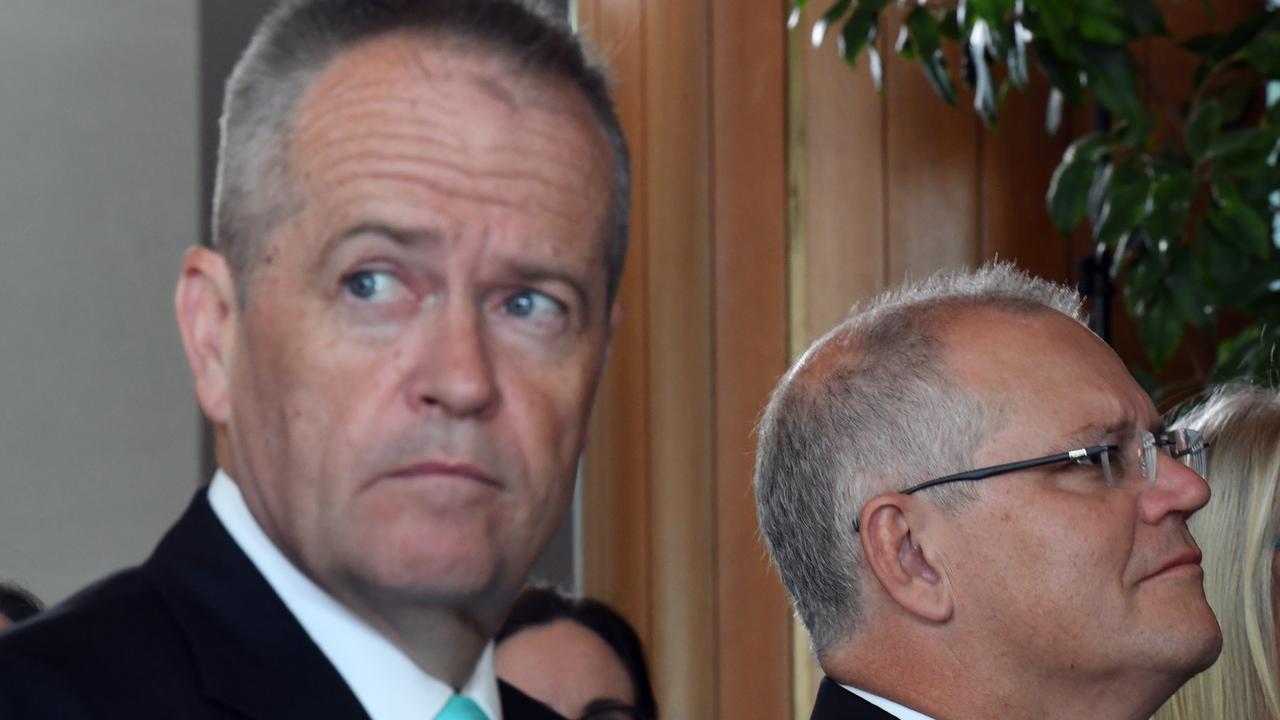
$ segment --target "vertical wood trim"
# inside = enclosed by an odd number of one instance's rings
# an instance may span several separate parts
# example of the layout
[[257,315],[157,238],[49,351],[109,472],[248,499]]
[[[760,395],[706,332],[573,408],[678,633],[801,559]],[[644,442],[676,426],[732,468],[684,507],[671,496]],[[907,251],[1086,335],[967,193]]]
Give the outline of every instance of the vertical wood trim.
[[[583,490],[582,548],[584,593],[612,604],[635,626],[647,649],[653,645],[650,589],[652,564],[651,547],[650,439],[652,431],[649,414],[648,192],[645,184],[633,182],[630,249],[618,300],[625,318],[613,337],[611,356],[600,387],[590,427],[582,474]],[[645,101],[644,0],[578,0],[578,20],[583,33],[595,42],[598,52],[613,69],[617,111],[632,148],[632,172],[637,180],[648,176],[647,159],[636,140],[646,137]]]
[[641,142],[648,159],[648,176],[641,180],[649,189],[650,287],[650,402],[652,441],[653,534],[653,665],[659,675],[663,705],[687,717],[716,717],[715,588],[713,493],[711,269],[709,55],[709,8],[707,0],[649,0],[646,46],[652,51],[646,59],[647,135]]
[[[837,53],[833,36],[817,49],[811,48],[808,30],[826,8],[809,4],[797,30],[787,35],[790,63],[790,173],[797,221],[790,227],[792,298],[798,298],[789,317],[790,354],[794,360],[812,342],[840,321],[854,302],[868,299],[883,288],[890,255],[888,239],[887,126],[889,121],[886,104],[875,92],[865,54],[851,70]],[[813,657],[806,631],[792,620],[792,698],[786,716],[801,720],[808,718],[822,673]],[[888,46],[883,37],[879,44],[882,54]]]
[[[788,235],[788,358],[797,359],[807,346],[806,319],[808,312],[808,262],[805,239],[808,234],[806,222],[807,198],[803,192],[807,185],[808,170],[806,138],[809,134],[807,104],[809,77],[808,46],[798,40],[798,33],[789,32],[786,39],[788,63],[787,72],[788,91],[787,96],[787,148],[789,220]],[[807,632],[796,617],[791,618],[791,644],[789,656],[791,676],[790,702],[787,714],[778,716],[802,720],[808,717],[821,675],[810,650]]]
[[[853,70],[836,53],[834,36],[818,49],[810,48],[808,31],[790,32],[788,42],[798,44],[804,59],[800,112],[804,119],[799,142],[803,156],[798,192],[804,231],[800,239],[805,260],[805,276],[798,281],[805,292],[805,314],[802,327],[792,328],[803,348],[841,320],[853,302],[872,296],[883,287],[887,247],[885,230],[886,178],[884,171],[885,106],[875,92],[864,55]],[[822,9],[810,3],[799,26],[807,29],[820,17]]]
[[788,600],[768,563],[758,530],[752,487],[755,420],[787,363],[786,105],[784,11],[780,4],[712,0],[713,193],[715,253],[715,399],[717,578],[719,689],[718,718],[783,718],[790,711]]
[[[937,269],[974,263],[980,256],[978,225],[978,198],[975,186],[978,152],[975,139],[979,122],[972,108],[972,92],[961,92],[955,108],[938,98],[916,63],[902,59],[891,48],[885,47],[885,103],[888,114],[885,140],[888,153],[887,182],[890,250],[889,284],[898,284],[908,275],[922,277]],[[896,13],[883,34],[886,39],[897,36],[902,17]],[[958,51],[948,55],[949,67],[960,68]]]
[[1037,75],[1027,92],[1010,92],[1001,107],[999,127],[983,130],[984,137],[979,147],[983,254],[984,259],[996,256],[1013,261],[1036,275],[1058,281],[1067,281],[1071,273],[1069,240],[1058,233],[1051,221],[1045,202],[1045,196],[1054,170],[1066,145],[1066,129],[1050,137],[1043,126],[1049,93],[1047,81]]

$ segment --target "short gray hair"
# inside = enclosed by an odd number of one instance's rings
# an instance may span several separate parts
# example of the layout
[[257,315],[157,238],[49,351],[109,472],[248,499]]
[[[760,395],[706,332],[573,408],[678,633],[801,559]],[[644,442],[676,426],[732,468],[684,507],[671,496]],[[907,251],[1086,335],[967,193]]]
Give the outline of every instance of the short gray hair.
[[581,43],[566,26],[522,0],[285,0],[261,23],[227,83],[221,120],[221,135],[214,194],[212,236],[216,248],[228,259],[243,299],[248,275],[258,258],[262,237],[296,209],[297,199],[291,196],[286,148],[297,105],[316,76],[340,53],[367,40],[405,31],[426,39],[453,39],[508,56],[521,69],[570,82],[587,101],[604,132],[614,160],[613,188],[604,243],[608,298],[615,296],[626,253],[630,196],[629,156],[602,67],[589,59]]
[[[1009,263],[990,263],[978,269],[944,272],[880,295],[864,308],[855,307],[846,320],[812,345],[780,381],[760,420],[754,483],[758,516],[768,550],[819,656],[851,637],[861,621],[861,546],[852,524],[863,506],[873,497],[933,477],[969,469],[975,446],[986,436],[990,413],[982,400],[955,383],[944,368],[940,333],[955,312],[982,308],[1020,314],[1053,310],[1085,323],[1080,296],[1070,288],[1033,277]],[[930,489],[932,499],[954,511],[977,495],[973,483],[958,483]],[[809,363],[820,354],[823,362]]]

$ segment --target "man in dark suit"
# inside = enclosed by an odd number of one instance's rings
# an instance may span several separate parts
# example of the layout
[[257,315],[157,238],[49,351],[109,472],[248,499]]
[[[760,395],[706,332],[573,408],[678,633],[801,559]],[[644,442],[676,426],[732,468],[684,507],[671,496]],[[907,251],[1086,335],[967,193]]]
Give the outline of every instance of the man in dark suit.
[[282,4],[261,26],[228,83],[215,200],[215,249],[193,248],[184,260],[176,294],[177,318],[200,406],[214,426],[219,471],[143,566],[113,576],[0,639],[0,717],[141,718],[334,718],[488,720],[547,717],[551,712],[495,680],[491,640],[532,563],[568,507],[589,410],[614,324],[614,299],[625,251],[628,186],[627,154],[603,80],[568,32],[512,0],[295,0]]
[[812,346],[780,382],[761,421],[755,482],[761,530],[825,673],[812,716],[816,720],[875,718],[962,720],[994,717],[1135,720],[1148,718],[1185,680],[1214,662],[1222,639],[1203,592],[1199,553],[1185,520],[1208,501],[1202,439],[1193,431],[1170,431],[1113,351],[1087,329],[1074,291],[1027,275],[1008,264],[992,264],[973,272],[945,273],[876,298]]

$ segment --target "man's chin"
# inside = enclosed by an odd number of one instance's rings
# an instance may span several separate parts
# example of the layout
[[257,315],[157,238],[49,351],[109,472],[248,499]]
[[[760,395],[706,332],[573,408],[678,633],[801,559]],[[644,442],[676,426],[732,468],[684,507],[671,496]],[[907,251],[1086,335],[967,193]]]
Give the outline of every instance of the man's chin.
[[475,552],[450,555],[437,552],[426,556],[387,557],[363,567],[364,582],[371,586],[371,590],[387,602],[433,607],[470,607],[491,602],[501,604],[502,585],[499,563],[493,555],[479,556]]

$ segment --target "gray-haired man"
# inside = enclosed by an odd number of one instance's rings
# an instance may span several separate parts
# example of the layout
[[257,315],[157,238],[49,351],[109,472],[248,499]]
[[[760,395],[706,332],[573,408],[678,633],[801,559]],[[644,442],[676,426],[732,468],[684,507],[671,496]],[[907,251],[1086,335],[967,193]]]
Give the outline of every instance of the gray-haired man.
[[767,544],[826,673],[812,718],[838,718],[1147,718],[1189,677],[1212,663],[1220,649],[1220,632],[1203,592],[1199,553],[1185,522],[1210,496],[1201,475],[1204,447],[1195,433],[1166,432],[1156,411],[1115,354],[1082,324],[1076,293],[1002,265],[943,275],[883,295],[814,344],[780,382],[761,422],[755,483],[759,516]]
[[568,505],[592,397],[605,359],[626,238],[628,175],[625,147],[601,77],[568,32],[512,0],[291,0],[265,20],[228,84],[215,206],[215,249],[193,248],[184,261],[176,296],[178,321],[201,408],[214,425],[220,471],[144,565],[109,579],[0,641],[0,717],[496,719],[550,716],[550,711],[495,680],[490,640]]

